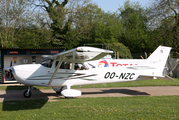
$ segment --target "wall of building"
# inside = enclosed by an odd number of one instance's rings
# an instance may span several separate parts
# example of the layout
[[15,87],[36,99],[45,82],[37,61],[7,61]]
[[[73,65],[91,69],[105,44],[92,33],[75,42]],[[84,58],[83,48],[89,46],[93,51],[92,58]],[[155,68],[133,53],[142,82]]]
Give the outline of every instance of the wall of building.
[[[32,64],[32,56],[5,56],[4,59],[4,68],[9,67],[10,67],[11,62],[12,60],[12,66],[24,64]],[[36,64],[39,63],[40,63],[41,57],[42,56],[36,56]]]

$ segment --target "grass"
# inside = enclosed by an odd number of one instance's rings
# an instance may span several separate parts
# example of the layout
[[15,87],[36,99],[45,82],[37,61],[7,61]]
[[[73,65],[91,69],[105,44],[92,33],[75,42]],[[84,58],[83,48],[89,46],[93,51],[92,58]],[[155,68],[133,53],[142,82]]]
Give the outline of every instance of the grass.
[[26,120],[31,119],[37,120],[42,119],[40,120],[52,119],[50,120],[59,119],[75,119],[79,120],[86,119],[107,119],[137,119],[141,120],[152,119],[179,119],[179,96],[136,96],[132,97],[123,97],[89,98],[66,99],[60,99],[55,102],[46,102],[46,100],[21,101],[6,102],[0,103],[0,117],[2,119],[11,120],[12,118],[17,120],[26,119]]
[[[55,102],[47,102],[47,99],[32,100],[22,101],[5,101],[0,104],[0,119],[12,120],[10,119],[19,120],[30,120],[34,119],[35,120],[44,119],[44,120],[48,119],[52,120],[57,119],[75,119],[79,120],[86,119],[126,119],[137,119],[141,120],[152,119],[179,119],[179,96],[134,96],[132,97],[119,97],[87,98],[65,99],[59,99]],[[140,81],[128,82],[118,83],[102,84],[94,85],[76,86],[71,87],[73,88],[89,88],[120,87],[125,87],[148,86],[179,86],[179,79],[175,79],[175,81],[168,81],[154,80]],[[20,85],[22,86],[0,86],[0,90],[18,90],[27,89],[27,86]],[[52,89],[49,87],[42,87],[34,86],[35,89]]]
[[138,81],[126,82],[113,83],[103,84],[99,84],[91,85],[75,86],[71,87],[74,88],[100,88],[115,87],[133,87],[148,86],[179,86],[179,79],[173,79],[176,81],[170,80],[165,80],[167,81],[162,80],[155,79],[151,80]]
[[[117,87],[132,87],[147,86],[179,86],[179,79],[175,79],[175,81],[169,80],[164,81],[162,80],[158,80],[154,79],[156,80],[150,80],[140,81],[124,82],[116,83],[100,84],[90,85],[76,86],[72,86],[72,89],[85,88],[102,88]],[[28,88],[28,86],[20,85],[22,86],[0,86],[0,90],[23,90]],[[42,90],[47,89],[53,89],[50,87],[45,87],[37,86],[33,86],[34,89],[38,89]]]

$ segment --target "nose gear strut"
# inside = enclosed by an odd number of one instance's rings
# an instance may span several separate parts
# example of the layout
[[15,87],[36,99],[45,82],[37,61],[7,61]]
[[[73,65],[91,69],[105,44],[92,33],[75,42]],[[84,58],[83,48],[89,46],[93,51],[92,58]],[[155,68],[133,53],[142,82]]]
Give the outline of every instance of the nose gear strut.
[[26,89],[23,94],[25,98],[29,98],[31,95],[32,86],[29,86],[27,91]]

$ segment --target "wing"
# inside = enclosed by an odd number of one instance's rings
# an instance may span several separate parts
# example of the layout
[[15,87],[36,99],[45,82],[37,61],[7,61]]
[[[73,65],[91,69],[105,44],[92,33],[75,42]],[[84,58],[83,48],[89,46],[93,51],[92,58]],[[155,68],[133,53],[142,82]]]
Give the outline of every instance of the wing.
[[55,76],[56,75],[59,68],[63,61],[72,62],[82,62],[94,60],[97,60],[104,57],[105,56],[110,53],[113,53],[113,51],[106,50],[92,47],[79,47],[77,48],[63,52],[60,53],[50,57],[51,59],[55,59],[55,60],[59,61],[59,62],[48,84],[48,85],[52,85],[51,84]]
[[111,51],[103,49],[96,48],[92,47],[77,47],[77,48],[63,52],[62,52],[51,57],[51,59],[57,59],[61,56],[64,56],[65,57],[64,61],[71,62],[84,62],[88,61],[97,60],[102,58],[108,54],[111,53],[113,53],[113,51]]

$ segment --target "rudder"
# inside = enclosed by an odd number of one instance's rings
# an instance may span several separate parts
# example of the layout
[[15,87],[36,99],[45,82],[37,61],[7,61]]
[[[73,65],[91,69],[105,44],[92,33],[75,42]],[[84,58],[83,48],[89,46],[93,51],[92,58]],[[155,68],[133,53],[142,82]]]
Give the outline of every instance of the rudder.
[[171,48],[172,47],[160,46],[148,57],[147,61],[150,61],[148,62],[152,65],[151,66],[155,67],[155,70],[154,75],[161,76],[163,76],[163,71],[167,61]]

